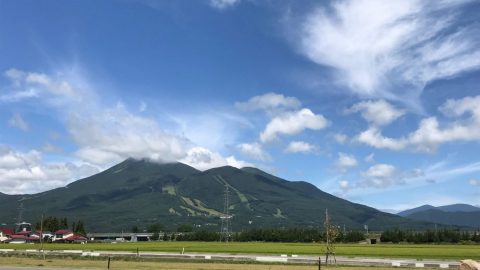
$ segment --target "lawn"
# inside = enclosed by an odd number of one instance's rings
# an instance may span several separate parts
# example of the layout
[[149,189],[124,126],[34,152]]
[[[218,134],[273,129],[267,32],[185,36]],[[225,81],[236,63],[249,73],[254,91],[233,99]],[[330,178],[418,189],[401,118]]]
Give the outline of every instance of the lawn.
[[[102,243],[74,244],[44,244],[45,250],[61,250],[72,249],[91,250],[134,251],[138,248],[140,252],[147,251],[181,252],[184,247],[186,253],[191,252],[224,253],[240,254],[245,253],[278,254],[318,255],[324,252],[324,247],[322,244],[308,243],[275,243],[253,242],[235,242],[231,243],[209,242],[137,242],[133,243]],[[389,244],[370,245],[362,244],[340,244],[336,246],[336,256],[357,257],[400,258],[431,259],[446,259],[455,260],[468,258],[480,260],[480,245],[423,245]],[[5,244],[1,244],[0,248],[29,249],[40,249],[40,244],[25,244],[21,245]]]

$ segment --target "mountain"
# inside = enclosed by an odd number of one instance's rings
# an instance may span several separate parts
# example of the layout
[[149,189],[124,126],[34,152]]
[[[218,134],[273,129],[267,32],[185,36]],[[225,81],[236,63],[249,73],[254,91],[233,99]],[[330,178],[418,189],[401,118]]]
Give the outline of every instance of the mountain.
[[446,212],[441,210],[436,209],[432,209],[424,211],[413,213],[407,217],[414,220],[425,221],[438,224],[454,225],[459,226],[469,227],[476,228],[480,228],[480,211],[470,212],[461,211],[453,212]]
[[453,205],[448,205],[436,207],[429,205],[425,205],[415,208],[403,211],[397,214],[400,216],[415,220],[429,222],[439,224],[453,225],[460,226],[472,227],[476,228],[480,227],[480,208],[471,205],[465,204],[451,204]]
[[437,209],[438,209],[445,212],[473,212],[480,211],[480,208],[467,204],[451,204],[453,205],[449,205],[437,207]]
[[402,211],[396,214],[403,217],[406,217],[412,214],[419,212],[427,211],[428,210],[435,209],[436,207],[426,204],[428,205],[423,205],[415,208]]
[[15,223],[20,213],[24,220],[32,222],[39,221],[42,213],[48,216],[67,217],[70,222],[81,219],[87,225],[87,229],[92,232],[119,231],[130,231],[134,225],[142,229],[153,223],[160,223],[168,229],[173,230],[182,224],[195,224],[207,229],[218,231],[224,206],[224,195],[228,186],[229,194],[229,211],[233,215],[232,222],[233,230],[264,227],[322,227],[326,207],[336,225],[345,225],[347,229],[362,229],[366,223],[371,230],[379,230],[393,227],[422,229],[433,226],[425,222],[414,221],[391,214],[384,213],[369,207],[344,200],[324,192],[307,182],[291,182],[274,176],[255,168],[247,168],[239,169],[227,166],[211,169],[203,172],[181,163],[158,164],[143,160],[129,159],[96,175],[73,182],[67,186],[36,194],[14,195],[0,196],[0,204],[3,208],[0,212],[0,222]]

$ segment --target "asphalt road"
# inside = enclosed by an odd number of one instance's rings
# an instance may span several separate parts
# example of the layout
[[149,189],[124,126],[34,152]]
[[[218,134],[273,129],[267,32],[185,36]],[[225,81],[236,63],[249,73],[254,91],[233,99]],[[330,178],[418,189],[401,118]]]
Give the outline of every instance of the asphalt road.
[[45,270],[84,270],[86,269],[68,268],[54,268],[36,267],[22,267],[4,266],[0,266],[0,270],[36,270],[40,269]]
[[[270,263],[287,263],[318,264],[318,256],[292,255],[281,255],[249,254],[202,253],[196,253],[190,252],[185,254],[170,252],[139,252],[113,251],[106,251],[88,252],[80,250],[64,250],[62,251],[46,251],[46,255],[52,255],[63,256],[61,255],[88,257],[133,257],[156,258],[166,258],[184,260],[188,260],[225,261],[242,261]],[[459,262],[455,261],[430,260],[398,259],[345,257],[336,257],[337,264],[342,265],[373,266],[390,266],[416,267],[420,268],[424,267],[441,268],[458,268]],[[27,250],[22,252],[11,250],[3,250],[2,253],[25,254],[41,254],[36,250]],[[16,270],[25,269],[40,269],[34,268],[10,267],[0,266],[0,270],[9,269]],[[325,261],[325,257],[322,256],[322,265]],[[52,269],[42,267],[41,269]],[[57,270],[60,268],[52,268]]]

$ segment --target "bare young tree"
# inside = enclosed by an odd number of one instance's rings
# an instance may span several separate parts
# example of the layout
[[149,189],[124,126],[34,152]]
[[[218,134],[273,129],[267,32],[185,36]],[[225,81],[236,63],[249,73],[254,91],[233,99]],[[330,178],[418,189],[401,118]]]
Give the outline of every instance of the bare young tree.
[[328,209],[326,209],[325,216],[325,220],[324,224],[326,237],[326,265],[328,265],[329,260],[329,256],[332,260],[332,256],[333,258],[334,263],[336,263],[335,250],[335,243],[339,235],[339,231],[337,226],[333,224],[332,223],[330,218],[328,214]]

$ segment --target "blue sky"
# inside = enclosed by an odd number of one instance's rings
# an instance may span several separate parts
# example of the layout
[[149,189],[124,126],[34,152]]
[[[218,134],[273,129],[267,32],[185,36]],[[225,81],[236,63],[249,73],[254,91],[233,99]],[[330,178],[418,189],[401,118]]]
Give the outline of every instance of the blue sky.
[[420,1],[265,1],[243,0],[165,1],[134,0],[114,1],[26,1],[1,1],[0,9],[0,192],[12,194],[37,192],[65,185],[77,179],[93,174],[129,157],[146,158],[159,162],[181,161],[202,170],[225,165],[240,167],[255,166],[289,180],[309,181],[325,191],[349,200],[382,209],[398,210],[423,204],[480,203],[480,15],[480,1]]

